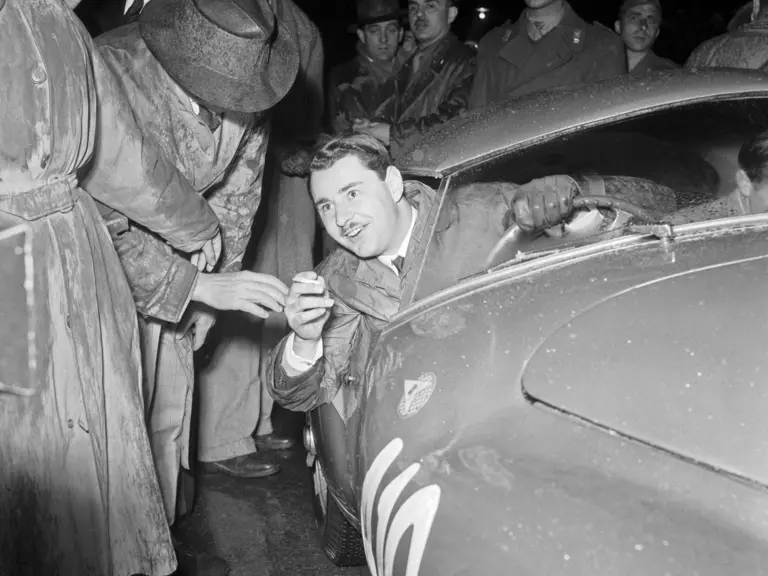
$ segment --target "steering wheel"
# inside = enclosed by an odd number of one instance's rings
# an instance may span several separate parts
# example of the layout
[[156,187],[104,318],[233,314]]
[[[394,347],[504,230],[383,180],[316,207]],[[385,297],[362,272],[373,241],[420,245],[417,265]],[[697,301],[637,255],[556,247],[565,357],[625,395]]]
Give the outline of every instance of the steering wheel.
[[[494,246],[486,259],[485,270],[513,258],[518,252],[540,250],[569,241],[579,240],[597,234],[601,222],[600,218],[576,231],[567,229],[562,236],[552,237],[544,235],[539,231],[525,232],[516,224],[512,224]],[[609,196],[592,196],[587,195],[574,197],[572,209],[608,209],[614,211],[617,216],[611,228],[614,228],[624,224],[631,218],[648,223],[659,222],[660,215],[630,202]]]

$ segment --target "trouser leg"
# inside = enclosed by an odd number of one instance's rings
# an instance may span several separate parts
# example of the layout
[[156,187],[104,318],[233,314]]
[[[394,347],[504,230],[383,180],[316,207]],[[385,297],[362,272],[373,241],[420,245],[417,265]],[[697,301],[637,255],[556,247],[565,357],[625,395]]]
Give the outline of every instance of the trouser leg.
[[178,483],[181,466],[189,467],[188,453],[192,395],[194,382],[192,349],[189,337],[177,339],[176,332],[165,324],[150,321],[142,323],[144,349],[145,391],[149,397],[147,426],[156,469],[168,521],[171,525],[175,518]]

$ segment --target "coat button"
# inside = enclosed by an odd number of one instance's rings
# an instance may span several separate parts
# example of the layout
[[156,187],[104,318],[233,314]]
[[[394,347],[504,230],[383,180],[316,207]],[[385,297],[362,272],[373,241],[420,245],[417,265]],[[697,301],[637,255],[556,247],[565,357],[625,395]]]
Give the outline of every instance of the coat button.
[[42,84],[47,80],[47,76],[45,72],[42,67],[38,67],[32,72],[31,77],[32,81],[36,84]]
[[68,427],[71,429],[74,427],[74,421],[72,419],[68,419],[67,422]]

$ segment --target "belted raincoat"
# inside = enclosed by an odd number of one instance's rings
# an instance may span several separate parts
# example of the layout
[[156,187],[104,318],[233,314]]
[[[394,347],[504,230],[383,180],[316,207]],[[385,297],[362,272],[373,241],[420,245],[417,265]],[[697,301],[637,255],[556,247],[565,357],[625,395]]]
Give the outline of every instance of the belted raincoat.
[[[159,234],[179,250],[196,250],[217,231],[216,216],[178,180],[176,169],[157,156],[151,146],[142,147],[131,118],[113,104],[103,65],[82,25],[61,0],[0,0],[0,201],[0,217],[4,224],[26,224],[31,236],[35,317],[32,335],[38,352],[33,378],[38,393],[27,398],[0,392],[0,574],[18,576],[66,575],[91,576],[171,574],[176,563],[147,438],[140,381],[141,369],[135,306],[120,263],[94,201],[78,184],[78,176],[86,171],[95,147],[108,166],[132,165],[132,171],[112,187],[94,190],[94,197]],[[106,105],[97,107],[97,91]]]

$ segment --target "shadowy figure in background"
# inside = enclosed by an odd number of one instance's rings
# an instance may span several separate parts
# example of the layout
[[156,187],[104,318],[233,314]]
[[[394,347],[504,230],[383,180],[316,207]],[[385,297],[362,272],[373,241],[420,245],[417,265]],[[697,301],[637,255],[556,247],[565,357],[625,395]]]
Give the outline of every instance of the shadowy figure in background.
[[656,55],[652,49],[660,33],[662,19],[662,10],[659,0],[625,0],[621,6],[615,26],[615,30],[621,37],[626,49],[627,63],[629,74],[633,76],[641,76],[650,71],[668,70],[679,68],[674,62]]

